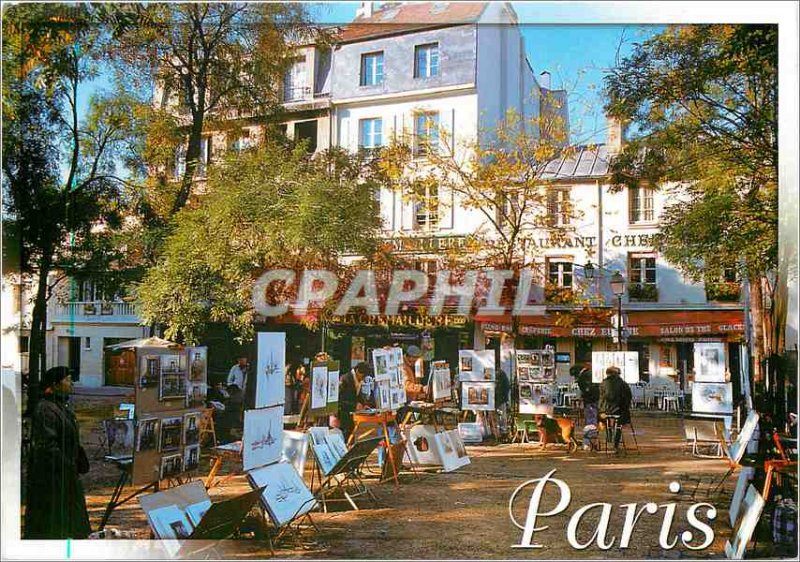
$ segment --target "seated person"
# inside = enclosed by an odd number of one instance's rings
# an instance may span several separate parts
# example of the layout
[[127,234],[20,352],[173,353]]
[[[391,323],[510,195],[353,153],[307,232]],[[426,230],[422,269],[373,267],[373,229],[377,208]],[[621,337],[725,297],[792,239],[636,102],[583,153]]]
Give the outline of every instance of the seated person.
[[621,426],[631,422],[630,408],[632,399],[632,393],[629,386],[620,376],[621,370],[615,366],[611,366],[606,369],[606,376],[602,383],[600,388],[599,409],[601,420],[610,416],[619,416],[618,424],[614,437],[614,450],[618,450],[619,443],[621,439]]

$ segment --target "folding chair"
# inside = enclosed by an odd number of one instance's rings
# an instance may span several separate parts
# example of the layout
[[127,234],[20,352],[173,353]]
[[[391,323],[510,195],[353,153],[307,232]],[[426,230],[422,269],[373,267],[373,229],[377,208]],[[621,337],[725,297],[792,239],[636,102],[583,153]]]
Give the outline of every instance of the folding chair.
[[[356,442],[327,473],[323,476],[317,462],[317,469],[319,473],[320,485],[315,495],[323,507],[323,511],[327,513],[327,502],[332,500],[328,498],[339,489],[342,493],[345,499],[355,511],[360,509],[353,499],[363,495],[368,496],[377,507],[378,501],[370,489],[364,484],[360,468],[382,440],[381,436]],[[312,443],[312,453],[314,448]]]
[[199,443],[203,443],[205,438],[210,436],[212,441],[212,447],[217,447],[217,440],[214,419],[214,408],[205,408],[199,422],[198,428],[199,430]]

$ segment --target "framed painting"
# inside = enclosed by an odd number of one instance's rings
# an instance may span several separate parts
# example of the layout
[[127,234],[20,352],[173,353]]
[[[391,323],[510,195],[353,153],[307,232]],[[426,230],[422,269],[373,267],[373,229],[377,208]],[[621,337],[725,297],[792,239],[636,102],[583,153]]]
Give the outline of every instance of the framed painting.
[[242,444],[242,452],[243,470],[248,470],[276,462],[280,459],[283,445],[283,408],[279,406],[255,410],[246,410],[244,414],[244,426]]
[[256,390],[255,403],[255,408],[265,408],[285,403],[284,375],[286,335],[282,332],[259,332],[257,342]]
[[462,382],[462,397],[461,410],[483,410],[487,411],[494,410],[495,398],[495,387],[493,382]]

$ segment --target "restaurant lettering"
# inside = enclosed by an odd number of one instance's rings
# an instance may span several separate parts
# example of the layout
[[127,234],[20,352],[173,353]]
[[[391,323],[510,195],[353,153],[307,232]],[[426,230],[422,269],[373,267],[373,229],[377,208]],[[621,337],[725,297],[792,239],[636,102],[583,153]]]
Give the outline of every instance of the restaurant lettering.
[[419,328],[454,327],[461,327],[465,326],[467,322],[467,318],[462,315],[449,315],[427,316],[415,314],[381,315],[371,315],[366,314],[350,314],[342,316],[334,315],[329,316],[326,320],[333,324],[348,325],[361,325],[395,327],[401,327],[405,326]]
[[[470,236],[429,236],[425,237],[408,237],[386,238],[381,241],[388,245],[394,253],[435,253],[453,250],[462,250],[466,248],[470,240]],[[527,246],[536,249],[548,249],[593,248],[598,245],[598,236],[545,237],[533,238],[523,241]],[[655,234],[620,234],[612,236],[607,240],[607,244],[612,247],[653,247]]]

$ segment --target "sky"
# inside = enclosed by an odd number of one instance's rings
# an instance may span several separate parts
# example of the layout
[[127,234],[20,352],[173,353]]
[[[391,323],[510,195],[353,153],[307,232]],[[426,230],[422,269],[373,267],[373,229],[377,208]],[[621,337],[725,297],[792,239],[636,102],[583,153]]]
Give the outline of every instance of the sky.
[[[529,60],[537,76],[544,71],[551,72],[551,87],[568,90],[572,144],[604,143],[607,130],[601,93],[604,70],[614,66],[617,56],[623,57],[631,53],[635,42],[641,42],[648,36],[659,32],[664,27],[652,25],[541,23],[583,20],[608,21],[608,12],[598,12],[592,5],[575,2],[547,3],[511,2],[517,13]],[[361,2],[326,2],[314,4],[312,9],[316,20],[325,23],[346,23],[352,21]]]

